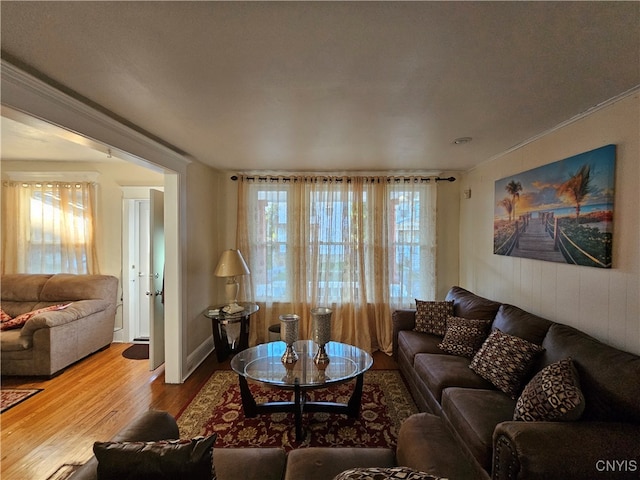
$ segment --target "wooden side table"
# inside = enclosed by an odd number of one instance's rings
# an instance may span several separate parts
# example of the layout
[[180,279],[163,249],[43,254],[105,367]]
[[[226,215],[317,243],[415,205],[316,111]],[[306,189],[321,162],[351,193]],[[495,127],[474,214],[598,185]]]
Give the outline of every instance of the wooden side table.
[[208,307],[203,313],[204,316],[211,319],[214,344],[218,361],[221,362],[225,360],[229,354],[248,348],[250,317],[259,310],[258,304],[247,302],[237,302],[241,306],[245,309],[237,313],[229,314],[225,313],[222,309],[225,304]]

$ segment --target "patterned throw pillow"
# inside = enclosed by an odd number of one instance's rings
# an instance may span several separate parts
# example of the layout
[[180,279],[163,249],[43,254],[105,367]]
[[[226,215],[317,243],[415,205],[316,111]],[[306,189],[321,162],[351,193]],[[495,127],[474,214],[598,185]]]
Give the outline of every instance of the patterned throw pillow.
[[0,322],[6,322],[12,319],[12,317],[3,310],[0,307]]
[[521,338],[506,334],[497,329],[492,332],[472,359],[470,366],[471,369],[516,400],[523,381],[527,374],[536,355],[545,350],[540,345],[536,345]]
[[453,301],[422,301],[416,299],[416,314],[415,331],[425,333],[429,333],[443,337],[446,332],[446,321],[448,317],[453,315]]
[[19,315],[12,319],[5,321],[3,320],[0,324],[0,331],[21,328],[29,319],[38,314],[50,311],[62,310],[71,304],[66,304],[64,305],[53,305],[45,307],[29,312]]
[[491,323],[491,320],[486,320],[466,319],[458,317],[449,317],[446,322],[447,326],[446,332],[443,341],[438,345],[441,349],[454,355],[463,356],[469,358],[473,357],[487,337]]
[[95,442],[93,449],[98,462],[97,473],[97,478],[125,480],[183,478],[191,480],[216,480],[215,468],[213,462],[213,449],[216,438],[216,433],[208,437],[197,437],[193,439],[160,441],[156,442]]
[[513,419],[525,421],[572,421],[580,419],[585,407],[585,400],[580,388],[578,374],[570,357],[547,366],[537,373],[525,387],[517,401]]
[[349,469],[335,476],[333,480],[447,480],[447,479],[422,472],[406,467],[363,467],[357,468]]

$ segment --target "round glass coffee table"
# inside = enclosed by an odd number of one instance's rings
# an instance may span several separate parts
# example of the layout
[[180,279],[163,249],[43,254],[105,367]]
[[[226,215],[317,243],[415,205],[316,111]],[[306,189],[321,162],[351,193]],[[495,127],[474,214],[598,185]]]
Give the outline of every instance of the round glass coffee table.
[[[323,412],[345,414],[354,418],[360,413],[364,373],[372,366],[373,360],[371,355],[358,347],[336,342],[330,342],[324,347],[331,361],[324,372],[318,369],[313,361],[313,357],[319,347],[312,340],[295,341],[294,348],[299,358],[292,369],[286,369],[281,360],[286,348],[285,342],[279,341],[258,345],[239,352],[232,358],[231,367],[239,376],[239,382],[244,413],[246,417],[254,417],[259,414],[281,412],[293,412],[295,417],[296,437],[298,441],[305,437],[302,425],[302,414],[306,412]],[[322,388],[356,379],[354,390],[347,403],[308,401],[306,391]],[[279,388],[294,391],[292,401],[256,403],[249,389],[248,381],[253,381]]]

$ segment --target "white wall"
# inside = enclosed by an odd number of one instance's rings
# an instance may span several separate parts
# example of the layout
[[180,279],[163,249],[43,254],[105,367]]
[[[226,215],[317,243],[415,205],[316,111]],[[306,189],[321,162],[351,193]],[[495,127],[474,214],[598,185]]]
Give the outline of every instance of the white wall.
[[[460,183],[460,191],[471,188],[472,198],[460,200],[460,285],[483,296],[515,305],[546,318],[573,326],[597,338],[624,350],[640,355],[640,100],[637,92],[561,127],[514,151],[480,165],[463,176]],[[493,255],[493,224],[494,182],[498,179],[572,156],[609,144],[617,144],[613,248],[613,267],[609,270]]]

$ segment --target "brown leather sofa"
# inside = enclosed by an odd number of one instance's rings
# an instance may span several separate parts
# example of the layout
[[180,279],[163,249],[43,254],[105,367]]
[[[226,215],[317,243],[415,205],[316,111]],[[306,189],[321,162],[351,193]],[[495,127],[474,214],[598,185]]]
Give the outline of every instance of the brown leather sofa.
[[117,299],[118,282],[117,277],[106,275],[38,274],[9,274],[1,276],[0,285],[2,310],[12,317],[53,305],[69,305],[62,310],[50,311],[33,316],[20,328],[0,331],[1,351],[1,375],[14,375],[52,376],[71,364],[111,344],[113,337]]
[[[442,337],[414,331],[416,310],[401,310],[394,312],[394,351],[400,368],[421,411],[435,413],[447,428],[460,454],[460,462],[468,461],[472,464],[475,478],[512,479],[535,479],[638,478],[640,471],[640,357],[609,346],[571,327],[544,319],[511,305],[503,304],[481,297],[459,287],[452,287],[445,300],[453,301],[454,315],[469,319],[489,319],[493,328],[544,347],[527,379],[546,366],[568,357],[572,358],[578,374],[586,408],[577,421],[564,422],[542,421],[512,421],[517,402],[470,369],[470,359],[462,356],[450,355],[439,348]],[[420,467],[425,450],[436,447],[439,440],[428,433],[434,422],[432,415],[410,418],[403,427],[422,448],[399,451],[398,461]]]

